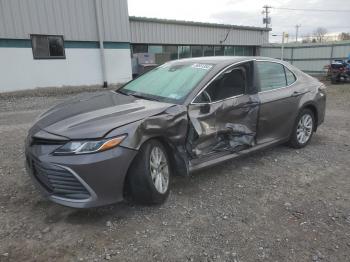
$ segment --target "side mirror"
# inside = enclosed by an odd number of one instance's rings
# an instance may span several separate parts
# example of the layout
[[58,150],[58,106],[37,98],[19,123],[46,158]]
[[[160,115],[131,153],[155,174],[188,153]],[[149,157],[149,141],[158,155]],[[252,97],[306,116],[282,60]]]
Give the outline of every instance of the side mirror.
[[210,105],[211,104],[207,103],[200,106],[200,113],[205,114],[206,114],[210,112]]

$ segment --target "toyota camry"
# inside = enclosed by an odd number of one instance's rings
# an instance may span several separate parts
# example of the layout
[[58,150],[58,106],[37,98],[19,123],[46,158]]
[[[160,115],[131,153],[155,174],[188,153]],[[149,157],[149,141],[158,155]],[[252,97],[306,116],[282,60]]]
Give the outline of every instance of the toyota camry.
[[109,91],[81,94],[51,108],[46,112],[40,115],[28,134],[25,148],[27,169],[34,182],[46,197],[57,203],[71,207],[84,208],[105,205],[121,201],[128,195],[133,201],[148,204],[158,204],[164,202],[169,194],[171,179],[175,176],[187,176],[192,172],[275,145],[285,143],[294,148],[302,148],[310,142],[313,134],[324,120],[326,95],[325,87],[322,83],[285,62],[269,58],[257,57],[204,57],[179,60],[168,62],[136,78],[115,91]]

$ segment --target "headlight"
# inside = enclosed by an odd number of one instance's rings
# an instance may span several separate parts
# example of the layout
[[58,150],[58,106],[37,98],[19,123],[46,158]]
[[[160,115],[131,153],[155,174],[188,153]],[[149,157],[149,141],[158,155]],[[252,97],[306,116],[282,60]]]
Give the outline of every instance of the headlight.
[[72,141],[69,142],[54,151],[53,153],[57,155],[74,154],[83,154],[99,152],[107,150],[113,148],[117,146],[125,139],[126,135],[123,135],[118,137],[98,140]]

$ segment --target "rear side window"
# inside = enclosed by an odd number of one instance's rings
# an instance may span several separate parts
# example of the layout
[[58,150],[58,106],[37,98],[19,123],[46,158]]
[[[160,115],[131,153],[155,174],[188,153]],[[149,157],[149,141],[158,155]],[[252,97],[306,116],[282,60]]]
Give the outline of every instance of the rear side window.
[[285,74],[284,67],[282,64],[270,62],[257,62],[257,66],[258,68],[261,86],[261,91],[265,91],[272,90],[278,88],[285,87],[286,85],[286,79]]
[[285,71],[286,75],[287,85],[290,85],[296,81],[296,77],[295,76],[289,69],[285,67]]

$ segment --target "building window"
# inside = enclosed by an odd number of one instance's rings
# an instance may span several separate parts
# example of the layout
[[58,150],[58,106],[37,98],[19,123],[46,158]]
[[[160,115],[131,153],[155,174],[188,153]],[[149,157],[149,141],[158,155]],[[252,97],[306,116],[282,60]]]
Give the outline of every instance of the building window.
[[235,46],[235,56],[244,56],[244,47],[242,46]]
[[191,57],[191,50],[190,46],[179,46],[179,58],[186,58]]
[[193,46],[191,47],[192,49],[192,57],[202,57],[203,55],[203,50],[202,46]]
[[215,46],[215,56],[223,56],[224,54],[224,46]]
[[148,52],[154,54],[158,54],[163,53],[163,46],[161,45],[149,45],[148,48]]
[[234,46],[226,46],[225,49],[225,55],[228,56],[234,56],[235,54],[234,50]]
[[204,51],[204,56],[214,56],[214,47],[212,46],[205,46],[203,47]]
[[32,47],[33,55],[34,59],[64,59],[65,57],[64,42],[63,36],[45,35],[31,35]]
[[245,49],[245,56],[253,56],[254,54],[254,47],[251,46],[247,46]]
[[139,44],[135,44],[133,45],[132,46],[132,52],[133,54],[140,53],[147,53],[148,51],[148,45]]
[[174,45],[164,45],[163,47],[163,51],[165,55],[166,53],[169,58],[167,61],[169,60],[173,60],[178,59],[178,47]]

